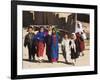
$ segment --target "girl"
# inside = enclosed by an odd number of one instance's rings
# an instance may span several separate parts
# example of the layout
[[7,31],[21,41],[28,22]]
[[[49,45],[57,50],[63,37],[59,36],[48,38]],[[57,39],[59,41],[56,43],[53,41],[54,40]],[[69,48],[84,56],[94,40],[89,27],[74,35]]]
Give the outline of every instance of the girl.
[[37,55],[39,62],[42,62],[43,58],[43,56],[45,45],[45,37],[44,28],[42,27],[40,27],[40,29],[38,33],[36,34],[37,44]]
[[85,46],[84,39],[82,37],[79,33],[76,33],[77,41],[78,39],[79,44],[80,48],[79,46],[80,50],[79,48],[80,54],[80,56],[84,56],[83,50],[84,52]]
[[58,60],[58,35],[53,27],[52,31],[51,42],[51,59],[52,63],[59,61]]
[[80,49],[80,55],[83,56],[84,56],[84,53],[83,52],[85,48],[84,38],[82,36],[84,32],[82,27],[82,23],[81,22],[77,22],[77,25],[75,33],[76,33],[77,40],[79,41]]
[[70,48],[70,38],[69,40],[68,36],[66,32],[62,41],[62,45],[63,55],[65,59],[65,62],[68,63],[69,63],[70,53],[71,53]]
[[71,41],[70,45],[71,49],[71,54],[72,64],[75,65],[76,60],[79,56],[79,51],[80,53],[79,49],[80,45],[79,47],[79,43],[76,38],[76,34],[75,36],[74,32],[71,36]]
[[48,32],[45,39],[46,43],[46,54],[49,62],[51,62],[51,47],[52,35],[52,26],[49,26],[48,31]]

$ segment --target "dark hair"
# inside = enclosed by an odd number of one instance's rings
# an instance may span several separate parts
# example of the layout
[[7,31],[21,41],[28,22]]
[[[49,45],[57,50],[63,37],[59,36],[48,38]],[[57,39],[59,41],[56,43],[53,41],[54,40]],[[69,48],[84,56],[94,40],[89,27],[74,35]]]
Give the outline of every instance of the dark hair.
[[55,33],[56,33],[56,32],[55,28],[53,28],[52,30],[52,34],[54,29]]
[[76,37],[76,34],[71,34],[71,39],[74,39],[73,36]]
[[33,29],[30,25],[28,28],[29,30],[30,28]]
[[50,27],[52,27],[52,25],[47,25]]
[[72,40],[74,35],[75,34],[71,34],[70,38],[71,37]]
[[67,35],[69,39],[70,37],[71,39],[71,33],[67,32],[66,33],[65,31],[64,36]]
[[69,35],[66,31],[64,34],[64,38],[66,34],[67,35],[69,39],[70,37],[70,33]]
[[27,31],[28,33],[29,29],[30,29],[34,30],[32,29],[34,28],[29,25]]
[[64,32],[64,35],[68,35],[68,33],[66,32]]
[[52,28],[52,32],[54,30],[56,32],[55,28]]

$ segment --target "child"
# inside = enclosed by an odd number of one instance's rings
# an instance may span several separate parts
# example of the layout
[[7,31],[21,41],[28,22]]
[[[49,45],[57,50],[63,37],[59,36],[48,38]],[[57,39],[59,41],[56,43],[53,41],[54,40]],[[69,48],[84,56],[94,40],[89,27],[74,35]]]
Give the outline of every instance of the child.
[[85,34],[83,28],[83,27],[81,22],[77,22],[77,25],[75,33],[78,41],[79,41],[80,45],[79,43],[80,47],[80,55],[83,56],[84,56],[84,53],[83,52],[85,48],[84,38],[85,38],[87,37],[83,34]]
[[84,52],[85,46],[84,39],[82,37],[79,33],[76,33],[76,36],[80,46],[79,48],[80,54],[80,56],[84,56],[83,50]]
[[52,36],[52,26],[49,26],[48,31],[48,32],[45,39],[46,43],[46,54],[49,62],[51,62],[51,48]]
[[79,46],[80,48],[79,43],[76,38],[76,35],[73,33],[71,36],[71,41],[70,45],[71,49],[71,54],[72,64],[75,65],[76,60],[79,56],[80,51],[79,50]]
[[28,30],[28,34],[26,34],[24,42],[24,46],[26,47],[27,45],[28,49],[29,59],[30,62],[32,59],[32,57],[34,62],[35,58],[35,46],[33,42],[35,41],[33,41],[34,33],[32,32],[33,30],[33,28],[29,26],[27,32]]
[[54,63],[58,61],[58,34],[57,34],[55,29],[53,27],[52,31],[51,40],[51,59],[52,63]]
[[68,38],[68,34],[66,32],[62,41],[62,45],[63,53],[65,60],[66,63],[69,63],[70,55],[71,54],[70,47],[70,39]]
[[42,62],[43,60],[43,55],[45,47],[45,37],[44,28],[42,27],[40,27],[40,29],[38,33],[37,33],[35,37],[36,37],[37,41],[37,55],[39,62]]

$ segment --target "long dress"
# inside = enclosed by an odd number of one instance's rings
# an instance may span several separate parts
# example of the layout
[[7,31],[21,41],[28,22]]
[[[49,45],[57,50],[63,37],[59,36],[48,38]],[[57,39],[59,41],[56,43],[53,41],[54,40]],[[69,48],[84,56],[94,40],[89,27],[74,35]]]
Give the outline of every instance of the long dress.
[[38,32],[35,38],[37,39],[37,56],[39,57],[43,57],[44,50],[45,46],[45,33],[43,32]]
[[51,58],[52,62],[57,62],[58,60],[58,35],[57,34],[53,34],[52,36],[51,49]]
[[76,33],[77,41],[79,42],[80,48],[80,52],[84,51],[85,47],[84,39],[82,37],[79,33]]
[[51,62],[51,45],[52,37],[50,32],[49,31],[45,38],[46,44],[46,54],[49,62]]
[[79,41],[80,45],[80,52],[82,52],[85,48],[84,40],[82,36],[84,34],[82,24],[81,22],[78,22],[79,26],[80,27],[76,26],[75,34],[76,33],[77,40]]

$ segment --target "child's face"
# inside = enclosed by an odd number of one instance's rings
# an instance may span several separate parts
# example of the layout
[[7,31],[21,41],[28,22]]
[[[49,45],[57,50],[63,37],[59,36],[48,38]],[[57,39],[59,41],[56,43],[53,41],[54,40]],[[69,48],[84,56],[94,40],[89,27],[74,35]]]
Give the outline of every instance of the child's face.
[[78,27],[79,29],[80,27],[79,23],[78,25],[77,23]]
[[72,39],[75,39],[76,38],[74,34],[72,35]]
[[54,30],[51,32],[56,33],[56,31]]
[[32,28],[29,28],[28,32],[31,33],[32,32]]
[[40,32],[44,32],[44,29],[42,28],[41,27]]
[[65,33],[65,39],[69,38],[68,37],[67,33],[66,35]]
[[51,25],[48,29],[50,32],[52,29]]

